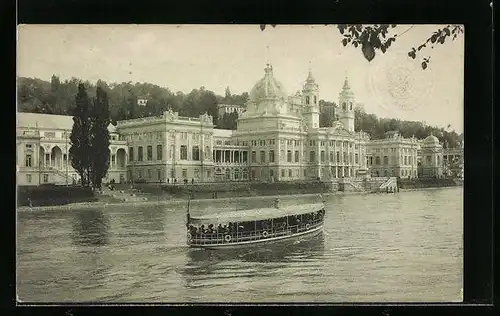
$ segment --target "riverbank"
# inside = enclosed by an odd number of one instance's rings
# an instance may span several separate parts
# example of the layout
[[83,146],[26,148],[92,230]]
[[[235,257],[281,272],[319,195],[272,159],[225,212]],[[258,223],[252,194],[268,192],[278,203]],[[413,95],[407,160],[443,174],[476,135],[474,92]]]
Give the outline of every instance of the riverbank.
[[[180,199],[160,200],[159,200],[116,202],[117,203],[96,202],[80,203],[75,203],[63,205],[49,206],[25,207],[27,206],[18,207],[17,210],[21,212],[43,211],[62,210],[91,209],[102,209],[116,207],[133,207],[154,205],[163,206],[169,206],[186,205],[187,201],[186,199]],[[191,200],[191,204],[193,207],[200,206],[204,204],[226,204],[237,199],[239,201],[255,201],[257,200],[270,202],[277,198],[284,202],[291,200],[299,196],[305,199],[318,199],[319,194],[315,193],[313,194],[298,194],[276,195],[259,196],[237,197],[238,198],[232,197],[212,199],[201,199]],[[324,193],[323,196],[326,197],[336,195],[365,195],[371,193],[365,192],[333,192],[329,193]]]

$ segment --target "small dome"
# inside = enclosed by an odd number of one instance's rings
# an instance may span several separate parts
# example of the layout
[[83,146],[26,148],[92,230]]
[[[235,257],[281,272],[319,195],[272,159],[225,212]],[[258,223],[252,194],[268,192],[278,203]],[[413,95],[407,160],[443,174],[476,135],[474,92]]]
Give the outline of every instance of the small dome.
[[273,75],[272,67],[268,64],[265,70],[265,76],[255,84],[250,93],[249,97],[252,102],[258,103],[263,100],[268,99],[279,99],[283,98],[285,99],[288,97],[283,87],[283,85],[276,80]]
[[427,137],[424,139],[424,143],[428,145],[435,145],[439,144],[439,141],[437,137],[431,134],[431,135]]

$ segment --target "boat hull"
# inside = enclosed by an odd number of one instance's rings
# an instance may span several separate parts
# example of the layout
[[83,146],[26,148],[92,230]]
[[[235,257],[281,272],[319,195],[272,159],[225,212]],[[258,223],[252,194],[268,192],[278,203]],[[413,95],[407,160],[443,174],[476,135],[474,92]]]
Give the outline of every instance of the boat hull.
[[308,230],[288,235],[273,237],[263,239],[247,241],[238,242],[221,244],[207,244],[203,245],[199,244],[188,244],[192,248],[217,249],[227,249],[247,247],[271,243],[274,243],[287,240],[291,240],[302,237],[311,237],[320,233],[323,231],[323,224],[322,224]]

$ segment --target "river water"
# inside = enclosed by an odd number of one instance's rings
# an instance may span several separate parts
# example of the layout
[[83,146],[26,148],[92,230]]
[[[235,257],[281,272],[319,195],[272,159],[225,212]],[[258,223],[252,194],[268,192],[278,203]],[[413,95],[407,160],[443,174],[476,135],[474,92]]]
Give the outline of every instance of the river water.
[[[324,232],[317,236],[271,245],[239,250],[192,250],[185,246],[185,205],[165,206],[152,205],[140,207],[127,205],[111,208],[62,211],[18,212],[17,239],[17,291],[19,300],[25,302],[130,302],[134,303],[163,302],[386,302],[447,302],[460,300],[463,270],[463,188],[448,188],[401,192],[397,194],[335,195],[328,196]],[[198,201],[193,203],[192,214],[213,212],[220,207],[235,209],[251,206],[259,207],[269,204],[270,199],[233,199],[211,203]],[[312,197],[295,196],[282,199],[284,205],[308,202]]]

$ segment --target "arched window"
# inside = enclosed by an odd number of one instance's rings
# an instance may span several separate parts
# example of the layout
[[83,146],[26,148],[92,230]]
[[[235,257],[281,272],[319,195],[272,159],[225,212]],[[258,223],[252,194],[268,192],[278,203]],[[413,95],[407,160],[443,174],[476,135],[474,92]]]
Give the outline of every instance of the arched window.
[[317,104],[317,98],[318,97],[314,96],[314,104]]
[[346,104],[344,101],[342,104],[342,109],[344,110],[348,109],[346,108]]
[[352,102],[350,102],[350,110],[352,110]]
[[309,96],[306,96],[306,104],[308,105],[310,102]]

